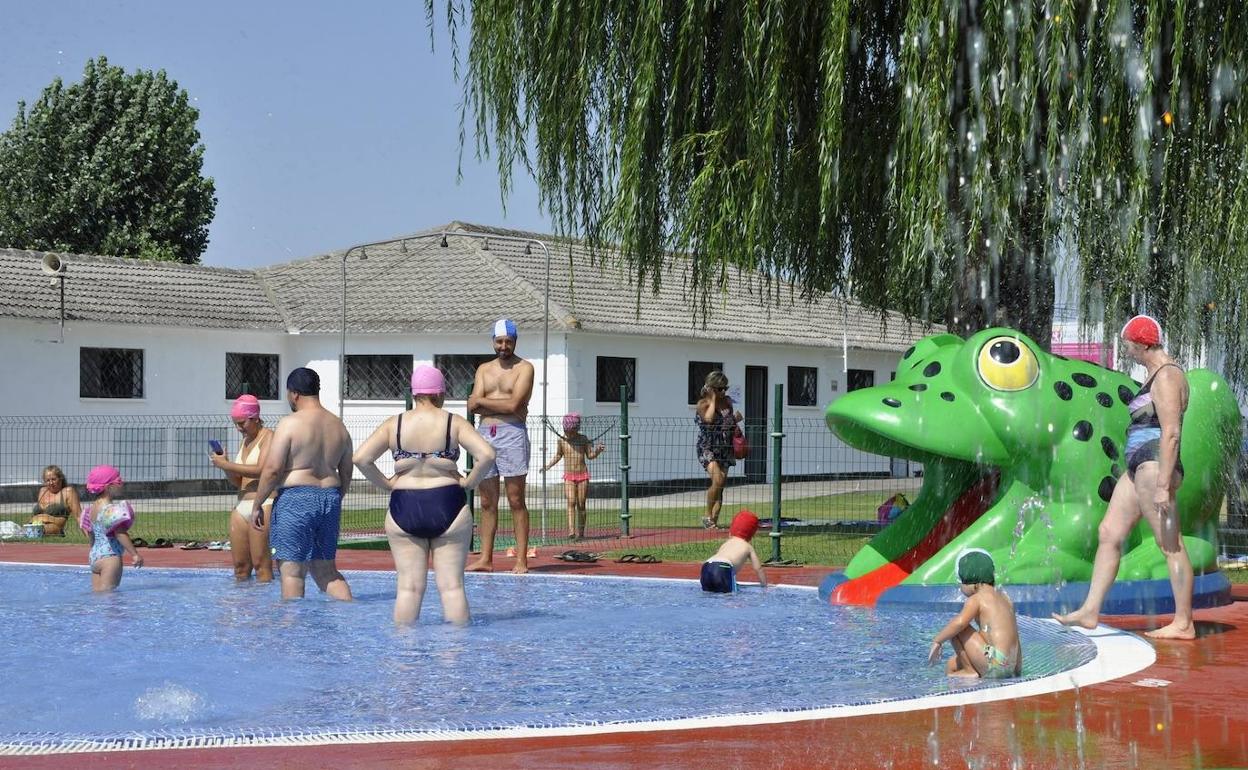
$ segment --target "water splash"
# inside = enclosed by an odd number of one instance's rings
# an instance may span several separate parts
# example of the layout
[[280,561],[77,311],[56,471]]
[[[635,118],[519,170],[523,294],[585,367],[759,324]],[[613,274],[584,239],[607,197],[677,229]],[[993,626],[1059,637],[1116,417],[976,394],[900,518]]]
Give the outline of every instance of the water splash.
[[136,698],[134,708],[135,715],[142,720],[185,723],[203,711],[206,701],[197,693],[183,686],[167,681],[163,685],[149,689]]

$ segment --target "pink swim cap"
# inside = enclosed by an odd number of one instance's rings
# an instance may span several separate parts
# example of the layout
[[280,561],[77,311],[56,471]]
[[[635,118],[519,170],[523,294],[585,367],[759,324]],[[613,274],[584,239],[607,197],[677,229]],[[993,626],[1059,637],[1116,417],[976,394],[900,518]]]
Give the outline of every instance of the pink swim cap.
[[581,417],[579,413],[573,412],[567,414],[563,417],[562,424],[564,433],[579,429],[581,422]]
[[729,529],[730,535],[738,537],[748,541],[752,539],[758,530],[759,524],[759,520],[756,514],[748,510],[743,509],[736,514],[732,521]]
[[231,420],[239,420],[260,417],[260,404],[258,400],[255,396],[249,394],[245,394],[238,397],[233,403],[230,413]]
[[433,366],[422,365],[415,368],[411,377],[411,390],[414,395],[438,395],[445,392],[445,380],[441,371]]
[[1158,322],[1150,316],[1144,315],[1138,315],[1127,321],[1122,330],[1121,337],[1125,340],[1148,346],[1156,346],[1161,344],[1161,328]]
[[91,469],[86,478],[86,490],[92,494],[98,494],[103,491],[109,486],[122,483],[123,480],[119,471],[116,467],[109,465],[100,465]]

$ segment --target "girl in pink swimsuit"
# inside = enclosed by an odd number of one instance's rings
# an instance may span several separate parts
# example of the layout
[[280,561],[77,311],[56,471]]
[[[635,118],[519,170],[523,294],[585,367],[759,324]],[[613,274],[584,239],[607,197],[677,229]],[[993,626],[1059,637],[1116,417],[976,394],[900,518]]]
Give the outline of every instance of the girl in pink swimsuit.
[[585,537],[587,491],[590,474],[585,460],[597,458],[606,449],[603,443],[591,446],[590,440],[579,431],[581,420],[579,413],[569,413],[563,417],[564,436],[558,441],[555,455],[543,469],[548,470],[563,459],[566,466],[563,474],[568,520],[568,539],[575,542]]

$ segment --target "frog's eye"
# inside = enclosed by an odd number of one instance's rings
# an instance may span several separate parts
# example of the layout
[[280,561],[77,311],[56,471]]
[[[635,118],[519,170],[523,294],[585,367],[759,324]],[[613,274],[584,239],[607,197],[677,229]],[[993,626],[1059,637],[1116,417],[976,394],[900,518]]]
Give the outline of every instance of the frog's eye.
[[994,337],[983,345],[978,355],[977,368],[981,379],[991,388],[1003,391],[1018,391],[1030,387],[1038,378],[1038,363],[1034,353],[1017,339],[1010,337]]

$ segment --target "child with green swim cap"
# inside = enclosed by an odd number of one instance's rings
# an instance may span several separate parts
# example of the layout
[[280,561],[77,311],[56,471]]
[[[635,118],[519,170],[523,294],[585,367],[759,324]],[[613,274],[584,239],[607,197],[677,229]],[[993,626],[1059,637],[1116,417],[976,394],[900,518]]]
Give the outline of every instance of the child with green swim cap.
[[1022,656],[1015,611],[1009,598],[995,588],[995,568],[991,556],[984,550],[975,548],[964,551],[958,558],[957,571],[962,593],[968,598],[961,612],[934,637],[929,654],[928,665],[935,664],[940,658],[942,646],[945,641],[951,642],[955,653],[947,662],[946,670],[949,675],[988,678],[1008,678],[1021,676]]

